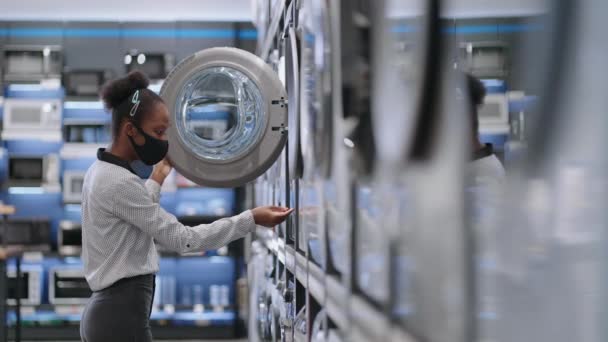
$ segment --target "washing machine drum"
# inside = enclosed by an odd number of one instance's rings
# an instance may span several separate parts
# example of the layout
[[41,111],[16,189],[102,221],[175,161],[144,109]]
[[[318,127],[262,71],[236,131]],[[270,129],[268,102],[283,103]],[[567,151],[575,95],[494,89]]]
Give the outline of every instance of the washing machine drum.
[[275,72],[260,58],[243,50],[232,48],[214,48],[200,51],[179,63],[166,79],[160,93],[170,112],[169,145],[169,158],[178,172],[198,184],[213,187],[237,187],[253,180],[264,173],[274,162],[279,155],[286,141],[287,114],[285,89]]

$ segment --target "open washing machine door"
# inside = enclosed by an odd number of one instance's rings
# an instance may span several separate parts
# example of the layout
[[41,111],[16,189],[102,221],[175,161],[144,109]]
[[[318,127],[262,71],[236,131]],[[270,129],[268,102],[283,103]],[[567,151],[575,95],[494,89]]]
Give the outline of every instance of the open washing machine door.
[[212,48],[200,51],[179,63],[166,79],[160,93],[170,111],[169,146],[169,157],[179,173],[198,184],[213,187],[237,187],[255,179],[266,171],[277,159],[286,141],[287,114],[285,90],[275,71],[260,58],[248,52],[233,48]]

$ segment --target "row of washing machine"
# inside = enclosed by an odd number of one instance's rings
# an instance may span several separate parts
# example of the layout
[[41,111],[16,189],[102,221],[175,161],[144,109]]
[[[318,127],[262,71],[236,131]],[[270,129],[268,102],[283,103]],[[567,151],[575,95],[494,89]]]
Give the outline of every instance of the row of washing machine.
[[[351,319],[350,327],[360,335],[336,327],[335,318],[309,296],[309,290],[265,242],[276,239],[313,263],[325,274],[337,278],[350,296],[363,298],[383,316],[407,332],[413,340],[438,341],[604,341],[607,334],[602,324],[608,289],[605,267],[600,264],[608,249],[604,226],[608,221],[602,206],[608,196],[606,181],[607,162],[603,148],[608,127],[604,113],[608,105],[599,91],[604,82],[601,72],[608,70],[608,46],[591,37],[606,26],[598,12],[608,9],[602,1],[555,1],[542,10],[545,29],[527,43],[538,48],[524,52],[529,61],[520,72],[532,75],[527,84],[539,97],[539,106],[534,109],[534,128],[524,140],[526,148],[503,182],[488,184],[468,174],[470,141],[467,90],[462,72],[453,61],[459,43],[441,32],[440,20],[451,1],[400,2],[405,14],[399,19],[387,10],[387,1],[259,1],[262,21],[259,55],[276,71],[287,92],[280,106],[287,106],[286,146],[277,160],[250,188],[254,205],[274,204],[296,208],[296,214],[273,233],[259,233],[250,262],[250,325],[254,340],[271,341],[348,339],[353,340],[389,340],[388,335],[367,332]],[[410,28],[396,33],[390,28],[404,20]],[[355,316],[348,301],[342,307],[349,317]],[[305,296],[304,305],[294,306],[299,296]],[[326,329],[318,337],[315,330],[325,325]]]

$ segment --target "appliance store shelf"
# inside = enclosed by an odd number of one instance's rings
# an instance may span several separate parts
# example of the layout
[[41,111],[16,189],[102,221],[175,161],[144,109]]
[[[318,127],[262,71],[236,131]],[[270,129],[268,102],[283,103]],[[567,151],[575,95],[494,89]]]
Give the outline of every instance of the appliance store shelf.
[[[417,340],[403,328],[394,324],[387,315],[376,308],[365,298],[352,292],[334,275],[327,274],[317,265],[299,252],[295,251],[291,245],[286,245],[284,240],[275,235],[271,238],[262,239],[267,249],[277,256],[277,258],[290,272],[294,273],[301,285],[305,287],[312,297],[326,308],[328,316],[343,332],[351,328],[368,337],[368,340],[381,341],[417,342]],[[295,258],[295,263],[284,262],[291,259],[290,254]],[[268,238],[268,234],[258,231]]]
[[[164,311],[153,311],[151,315],[151,320],[156,325],[155,321],[164,321],[166,325],[183,326],[223,326],[235,324],[236,314],[233,310],[227,310],[225,311],[205,311],[201,312],[187,311],[177,311],[173,313],[168,313]],[[22,321],[24,326],[45,325],[45,326],[54,325],[56,326],[69,324],[80,321],[81,317],[81,313],[77,312],[59,313],[55,310],[47,308],[26,313],[22,311]],[[14,309],[10,309],[7,315],[7,325],[12,326],[16,323],[16,314]]]

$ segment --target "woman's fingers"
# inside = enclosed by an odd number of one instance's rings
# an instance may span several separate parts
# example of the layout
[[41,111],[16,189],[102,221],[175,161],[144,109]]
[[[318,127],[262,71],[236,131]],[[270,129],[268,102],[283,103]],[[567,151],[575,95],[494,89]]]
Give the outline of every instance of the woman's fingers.
[[285,210],[283,210],[283,211],[279,213],[279,215],[285,217],[285,216],[289,216],[294,210],[295,209],[285,208]]
[[260,225],[271,227],[281,223],[293,212],[293,209],[281,207],[273,206],[269,206],[267,207],[260,207],[252,209],[252,214],[253,212],[255,222]]

